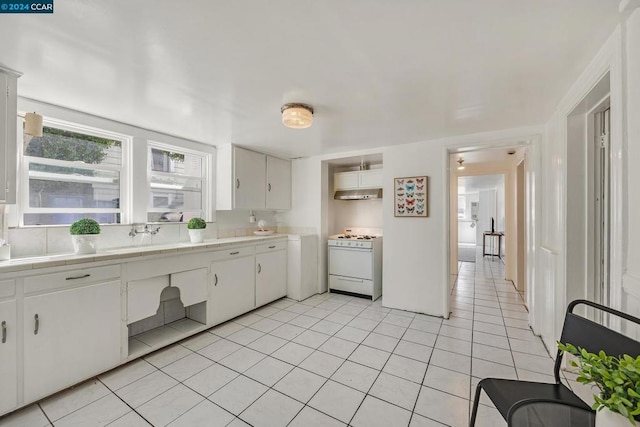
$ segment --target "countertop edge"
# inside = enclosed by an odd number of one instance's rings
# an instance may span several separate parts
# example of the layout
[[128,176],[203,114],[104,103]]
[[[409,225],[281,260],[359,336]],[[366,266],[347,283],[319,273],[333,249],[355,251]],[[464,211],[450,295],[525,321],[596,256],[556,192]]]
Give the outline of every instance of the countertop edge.
[[45,268],[105,261],[114,261],[146,256],[160,255],[174,253],[187,253],[195,250],[224,248],[244,244],[255,244],[263,241],[288,240],[288,234],[274,234],[267,236],[247,236],[206,240],[202,243],[195,244],[184,242],[169,244],[116,248],[93,254],[83,255],[78,255],[71,253],[46,255],[11,259],[0,262],[0,274],[18,272]]

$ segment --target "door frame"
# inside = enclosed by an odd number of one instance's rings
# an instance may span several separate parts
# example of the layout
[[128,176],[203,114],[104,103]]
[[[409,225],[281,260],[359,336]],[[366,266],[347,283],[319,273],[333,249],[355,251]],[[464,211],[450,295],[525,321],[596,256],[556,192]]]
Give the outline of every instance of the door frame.
[[[443,300],[443,312],[450,313],[452,266],[451,258],[452,254],[451,241],[452,230],[451,211],[451,181],[455,171],[450,168],[450,155],[479,150],[521,147],[526,147],[526,186],[527,190],[526,199],[527,212],[526,225],[527,242],[526,253],[527,263],[526,281],[531,284],[535,282],[535,251],[539,228],[533,218],[540,218],[539,192],[535,191],[539,188],[540,148],[545,129],[542,125],[533,127],[519,128],[501,132],[496,132],[478,136],[463,137],[444,143],[442,148],[443,180],[443,186],[442,191],[445,197],[442,209],[442,225],[445,231],[442,244],[443,248],[443,282],[446,289]],[[535,294],[534,286],[527,286],[527,300],[532,302]],[[539,317],[533,310],[529,316],[529,323],[533,328]],[[494,173],[506,173],[503,169]],[[457,246],[454,252],[457,258]],[[457,192],[457,176],[455,186]],[[457,239],[457,229],[455,235]]]

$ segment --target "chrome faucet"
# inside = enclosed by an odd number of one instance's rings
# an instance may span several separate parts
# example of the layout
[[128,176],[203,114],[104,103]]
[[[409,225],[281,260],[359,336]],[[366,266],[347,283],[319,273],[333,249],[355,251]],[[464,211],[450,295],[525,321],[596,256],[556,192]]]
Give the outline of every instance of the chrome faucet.
[[153,227],[149,227],[149,224],[144,224],[144,229],[139,231],[138,226],[139,225],[133,224],[129,234],[129,236],[133,238],[139,234],[149,235],[153,236],[159,233],[160,229],[160,226]]

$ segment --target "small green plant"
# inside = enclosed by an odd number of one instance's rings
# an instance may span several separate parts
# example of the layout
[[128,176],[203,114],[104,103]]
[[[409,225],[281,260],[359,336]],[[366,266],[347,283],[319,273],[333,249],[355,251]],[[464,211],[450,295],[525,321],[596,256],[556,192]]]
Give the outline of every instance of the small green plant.
[[73,223],[70,228],[70,234],[73,235],[98,234],[100,234],[100,227],[98,223],[94,220],[89,218],[85,218],[78,220]]
[[624,355],[620,358],[609,356],[602,350],[597,354],[590,353],[569,343],[565,344],[558,342],[558,347],[561,351],[569,353],[577,357],[577,362],[572,360],[571,365],[579,369],[577,381],[583,384],[594,384],[600,389],[600,396],[594,395],[595,402],[592,407],[596,410],[607,408],[629,419],[632,424],[636,425],[636,418],[640,413],[640,356],[634,358],[628,355]]
[[206,221],[201,218],[195,217],[190,219],[187,225],[188,230],[189,229],[205,229],[206,227]]

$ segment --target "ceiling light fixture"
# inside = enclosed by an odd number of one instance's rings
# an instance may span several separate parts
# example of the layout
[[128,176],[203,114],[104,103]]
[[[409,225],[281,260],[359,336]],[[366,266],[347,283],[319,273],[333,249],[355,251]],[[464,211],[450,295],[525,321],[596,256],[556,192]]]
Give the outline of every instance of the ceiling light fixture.
[[459,158],[457,162],[458,164],[457,170],[464,170],[465,168],[464,164],[464,160],[463,158]]
[[287,103],[281,107],[282,119],[282,123],[289,128],[302,129],[310,127],[313,122],[313,115],[314,111],[312,107],[306,104],[300,103]]

